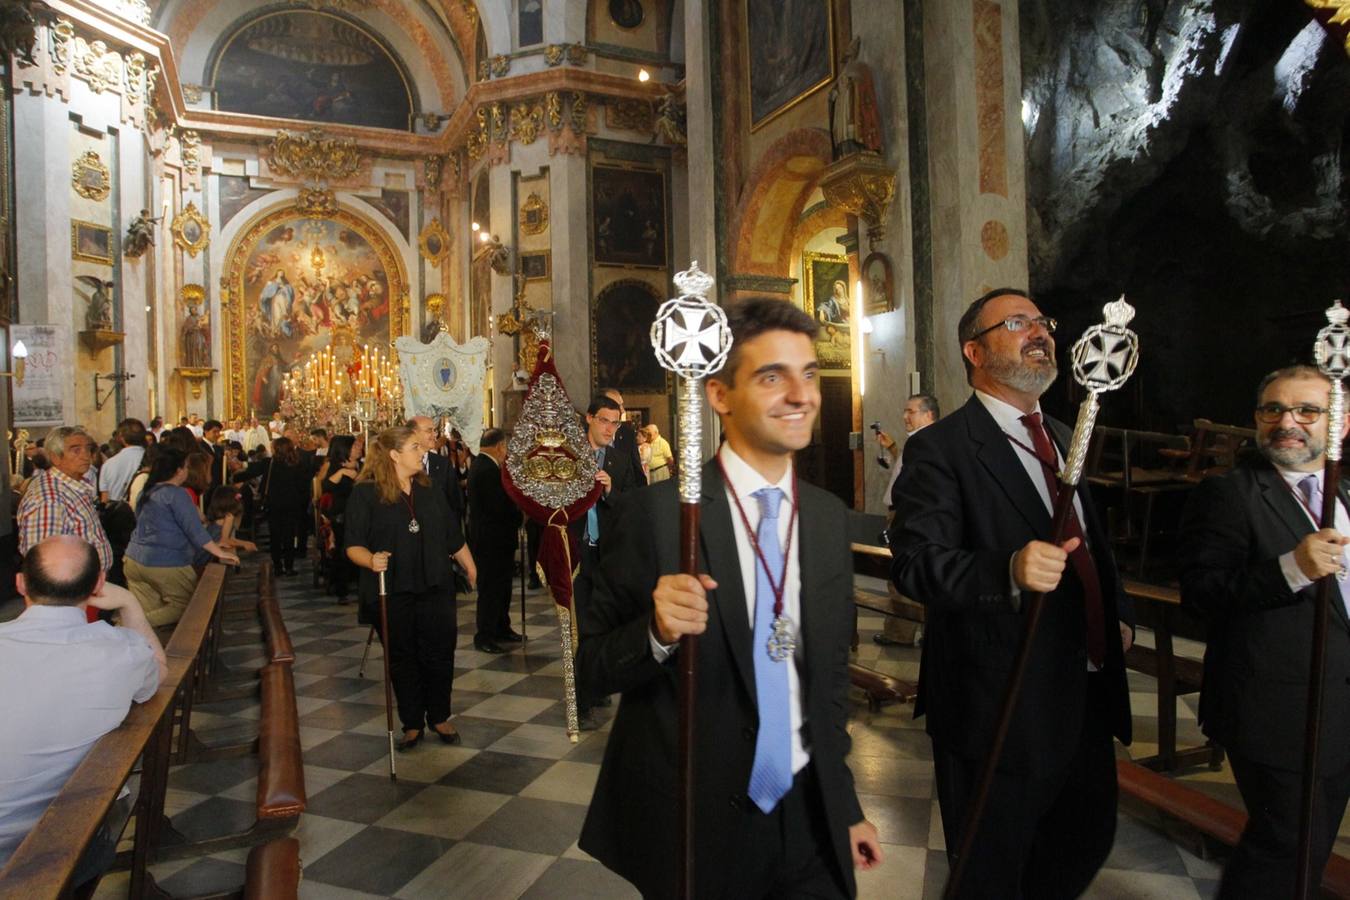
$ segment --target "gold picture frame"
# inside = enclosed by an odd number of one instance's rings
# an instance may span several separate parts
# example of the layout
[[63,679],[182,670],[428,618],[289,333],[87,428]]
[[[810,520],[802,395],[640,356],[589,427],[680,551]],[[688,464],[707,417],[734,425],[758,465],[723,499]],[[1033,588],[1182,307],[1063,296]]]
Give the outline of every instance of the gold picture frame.
[[520,273],[526,281],[548,281],[551,277],[551,251],[524,251],[519,254]]
[[531,192],[520,208],[519,217],[520,228],[523,233],[531,236],[540,234],[548,228],[549,210],[548,206],[537,192]]
[[802,255],[803,290],[804,310],[815,319],[820,329],[814,345],[821,370],[850,370],[852,366],[851,303],[849,262],[847,256],[806,251]]
[[89,150],[78,157],[72,166],[72,187],[79,196],[94,201],[101,201],[108,197],[111,187],[110,170],[102,161],[97,152]]
[[194,258],[209,245],[210,224],[197,208],[194,202],[190,201],[175,217],[171,226],[175,244]]
[[80,220],[72,220],[71,231],[72,259],[78,261],[85,261],[107,265],[112,265],[112,230],[108,227]]
[[429,224],[425,226],[419,235],[418,240],[419,252],[435,269],[440,263],[449,252],[450,237],[438,218],[433,218]]

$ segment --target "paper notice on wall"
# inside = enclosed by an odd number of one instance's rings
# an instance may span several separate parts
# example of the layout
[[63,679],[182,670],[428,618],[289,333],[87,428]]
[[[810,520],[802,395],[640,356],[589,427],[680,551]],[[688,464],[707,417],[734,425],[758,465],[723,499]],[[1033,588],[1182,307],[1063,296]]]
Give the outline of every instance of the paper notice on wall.
[[72,356],[74,351],[69,339],[67,327],[51,325],[16,325],[10,327],[10,339],[15,342],[22,341],[27,349],[24,378],[20,385],[16,378],[13,387],[13,418],[16,426],[57,426],[65,424],[63,401],[63,381],[74,368]]

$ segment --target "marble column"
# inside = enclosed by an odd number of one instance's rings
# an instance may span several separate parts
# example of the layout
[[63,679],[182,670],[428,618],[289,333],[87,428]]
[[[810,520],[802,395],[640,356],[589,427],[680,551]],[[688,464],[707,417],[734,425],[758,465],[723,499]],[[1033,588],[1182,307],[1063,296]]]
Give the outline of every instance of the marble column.
[[921,332],[928,336],[917,348],[921,368],[934,376],[922,389],[935,390],[944,411],[962,403],[969,392],[957,343],[957,322],[970,301],[989,289],[1003,286],[1028,288],[1025,179],[1021,111],[1020,55],[1017,4],[1011,0],[943,0],[923,4],[922,50],[924,63],[932,260],[932,308],[916,310]]
[[551,204],[549,229],[552,236],[553,345],[557,367],[574,405],[584,409],[590,398],[590,299],[589,244],[590,230],[587,220],[587,164],[585,155],[559,154],[550,160],[550,184]]

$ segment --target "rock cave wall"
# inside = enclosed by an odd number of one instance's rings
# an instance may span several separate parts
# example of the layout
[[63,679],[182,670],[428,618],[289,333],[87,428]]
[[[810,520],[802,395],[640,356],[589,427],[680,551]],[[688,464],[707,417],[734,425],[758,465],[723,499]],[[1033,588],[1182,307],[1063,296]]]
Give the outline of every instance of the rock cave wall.
[[[1145,355],[1124,397],[1108,400],[1102,421],[1171,432],[1200,416],[1236,424],[1250,423],[1251,391],[1266,370],[1307,358],[1325,306],[1350,289],[1345,142],[1350,112],[1350,63],[1340,38],[1329,35],[1300,0],[1021,0],[1031,286],[1043,309],[1060,319],[1061,359],[1084,327],[1100,320],[1100,306],[1124,292],[1139,311],[1135,323]],[[1046,404],[1065,413],[1073,397],[1066,374]]]

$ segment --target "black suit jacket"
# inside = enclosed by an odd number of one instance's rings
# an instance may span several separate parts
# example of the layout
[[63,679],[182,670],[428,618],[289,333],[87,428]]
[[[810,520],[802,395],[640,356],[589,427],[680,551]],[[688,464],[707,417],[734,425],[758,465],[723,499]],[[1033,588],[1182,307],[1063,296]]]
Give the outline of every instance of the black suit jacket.
[[[1236,754],[1263,764],[1291,771],[1301,770],[1316,585],[1291,592],[1278,561],[1315,528],[1277,470],[1264,461],[1239,466],[1222,477],[1208,479],[1195,489],[1183,515],[1180,534],[1181,590],[1183,603],[1206,617],[1208,628],[1199,716],[1205,734]],[[1320,765],[1328,772],[1350,765],[1350,627],[1339,593],[1332,596],[1327,637],[1324,726]],[[1340,490],[1341,503],[1349,505],[1344,481]]]
[[427,455],[427,472],[434,486],[446,499],[453,514],[457,517],[457,521],[463,519],[464,505],[463,493],[460,488],[457,473],[448,458],[433,452]]
[[[590,602],[578,608],[580,640],[577,662],[581,693],[594,697],[623,692],[580,841],[581,848],[636,885],[645,897],[671,897],[675,882],[677,703],[677,652],[663,664],[655,661],[648,638],[652,619],[652,592],[659,575],[679,572],[679,504],[675,479],[623,497],[609,532],[602,532],[599,572]],[[703,468],[699,566],[720,584],[710,595],[708,631],[700,638],[695,760],[696,878],[694,897],[719,897],[727,872],[736,867],[746,835],[743,826],[758,723],[752,654],[752,634],[736,548],[731,508],[718,467],[712,462]],[[851,895],[855,886],[847,829],[863,819],[848,766],[848,653],[853,630],[852,573],[844,506],[830,494],[801,483],[798,551],[801,576],[801,648],[796,659],[804,704],[806,739],[816,770],[832,846]]]
[[[975,395],[961,409],[910,437],[905,446],[902,471],[893,490],[896,515],[888,533],[893,557],[892,575],[899,591],[925,605],[927,618],[915,715],[925,715],[927,732],[945,748],[971,760],[981,760],[988,751],[1012,666],[1024,632],[1025,618],[1011,597],[1010,559],[1014,553],[1030,541],[1050,538],[1051,516],[1004,432]],[[1061,770],[1077,746],[1083,719],[1088,672],[1082,587],[1070,564],[1058,589],[1047,597],[1003,757],[1003,769],[1043,774]],[[1110,721],[1121,742],[1130,742],[1131,721],[1118,619],[1133,623],[1133,611],[1124,603],[1107,535],[1100,524],[1085,484],[1076,491],[1084,512],[1086,532],[1098,573],[1103,597]],[[1070,437],[1067,427],[1047,417],[1046,422],[1062,449]]]
[[632,473],[633,483],[637,486],[645,486],[648,482],[642,470],[641,458],[638,449],[635,428],[631,423],[625,421],[620,424],[617,430],[609,454],[620,454]]
[[[602,492],[596,504],[599,529],[602,541],[612,526],[615,506],[622,495],[645,485],[645,481],[641,481],[641,468],[634,470],[626,453],[611,445],[606,451],[602,468],[611,477],[611,490],[606,493]],[[579,542],[584,542],[587,517],[584,514],[569,524],[569,528]]]
[[518,531],[522,518],[521,512],[511,500],[503,487],[501,470],[494,459],[485,453],[480,453],[473,459],[468,472],[468,493],[470,544],[476,557],[483,551],[513,551],[517,544]]

